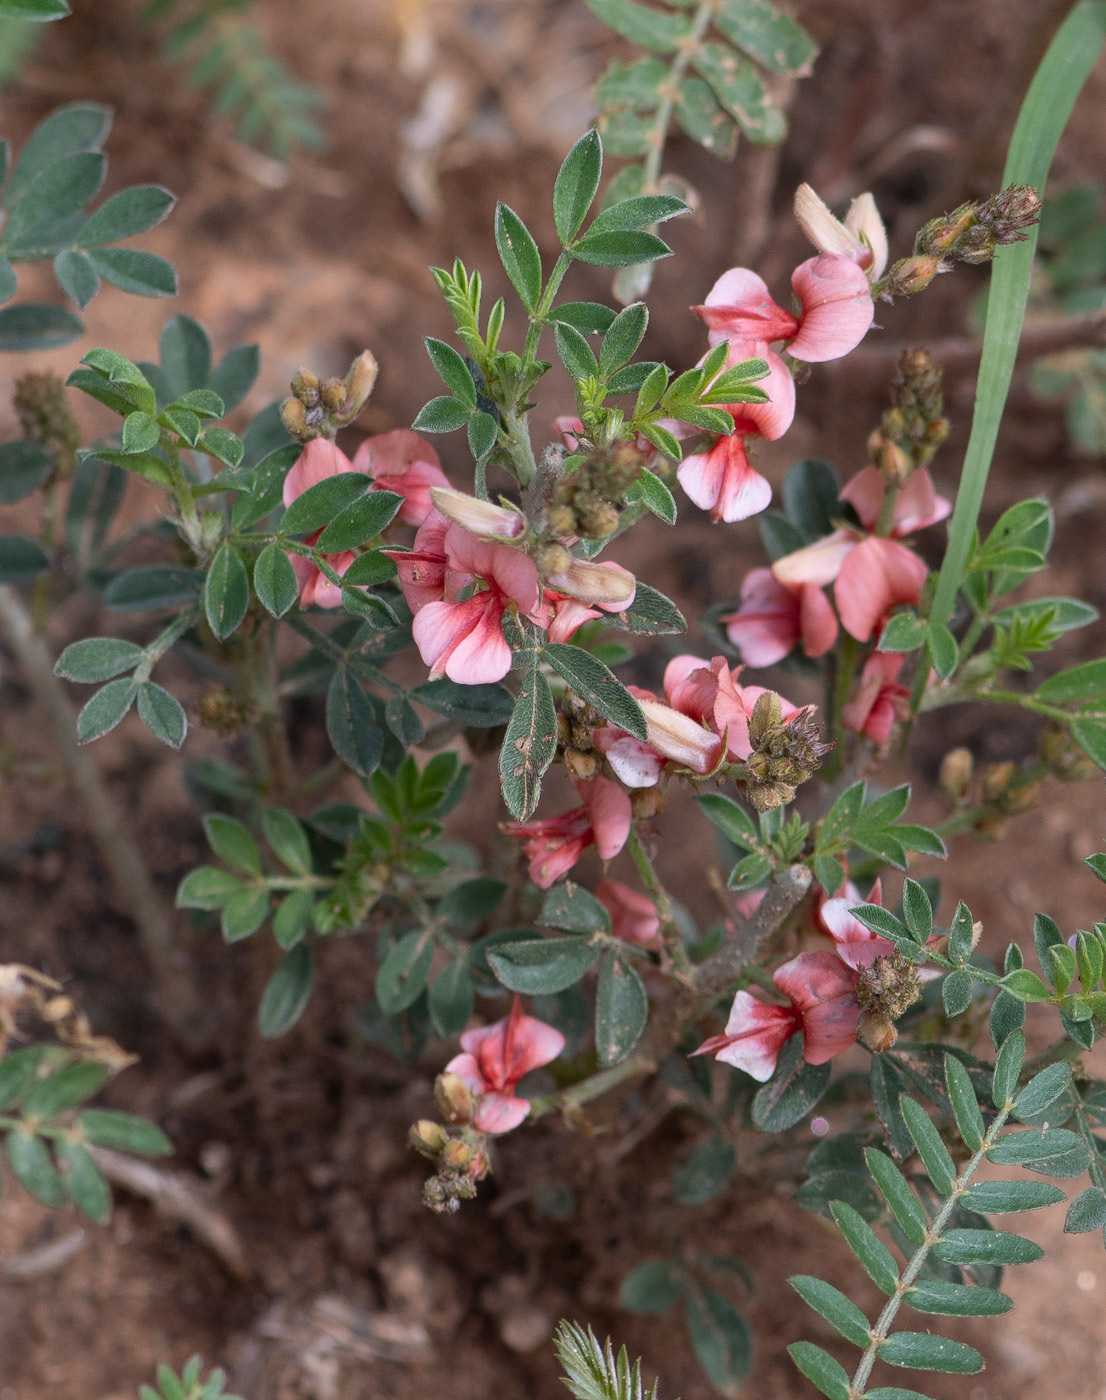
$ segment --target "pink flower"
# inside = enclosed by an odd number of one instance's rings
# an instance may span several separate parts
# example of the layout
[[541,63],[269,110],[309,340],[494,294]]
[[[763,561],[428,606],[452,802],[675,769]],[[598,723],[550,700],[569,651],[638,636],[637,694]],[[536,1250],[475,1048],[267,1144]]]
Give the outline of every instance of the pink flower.
[[886,232],[872,195],[865,193],[852,200],[849,210],[843,222],[836,219],[826,205],[810,186],[804,183],[798,187],[794,201],[795,216],[806,235],[821,253],[848,257],[866,271],[869,281],[874,283],[881,277],[888,260],[888,242]]
[[637,891],[621,882],[604,877],[596,887],[596,896],[611,915],[612,931],[614,936],[625,941],[647,947],[656,943],[659,932],[659,918],[652,900],[647,894]]
[[391,432],[372,436],[363,441],[354,457],[352,468],[372,476],[376,488],[392,491],[405,497],[397,518],[404,523],[420,526],[431,510],[430,487],[449,487],[449,481],[442,470],[437,453],[429,443],[411,429],[398,429]]
[[750,358],[762,358],[769,364],[769,374],[757,384],[770,396],[767,404],[730,404],[723,407],[734,417],[734,433],[719,437],[707,451],[685,456],[676,474],[681,486],[695,504],[711,512],[712,519],[730,522],[745,519],[766,509],[771,499],[771,485],[750,465],[744,440],[751,435],[774,441],[784,435],[793,420],[795,408],[795,383],[784,362],[767,348],[766,340],[744,341],[733,340],[724,370]]
[[[308,441],[285,478],[283,485],[283,502],[286,508],[309,488],[334,475],[355,470],[354,466],[335,443],[325,438],[316,438]],[[313,605],[325,608],[336,608],[342,605],[341,589],[326,578],[312,562],[300,555],[289,552],[287,556],[292,564],[299,586],[298,601],[301,608]],[[352,552],[346,551],[339,554],[326,556],[327,563],[340,576],[346,572],[357,556]],[[305,542],[312,544],[319,538],[320,531]]]
[[[734,759],[743,760],[752,753],[748,724],[757,700],[769,691],[761,686],[739,686],[736,682],[742,668],[729,669],[724,657],[715,657],[710,662],[684,653],[671,660],[665,670],[664,685],[666,697],[671,705],[682,713],[707,724],[718,735],[726,734],[728,754]],[[799,708],[780,696],[782,716],[786,721],[799,713]]]
[[838,634],[838,624],[831,605],[820,586],[802,582],[794,591],[777,582],[769,568],[752,570],[743,582],[740,609],[719,619],[726,627],[729,640],[740,652],[745,662],[756,667],[766,667],[784,658],[801,642],[804,653],[811,657],[821,656],[833,646]]
[[530,877],[541,889],[548,889],[578,861],[588,846],[594,843],[601,860],[610,860],[621,851],[629,835],[632,817],[629,797],[617,784],[601,776],[573,781],[582,801],[581,805],[559,816],[522,823],[509,823],[503,828],[509,835],[525,841],[525,852],[529,860]]
[[821,898],[815,922],[833,940],[836,953],[847,966],[856,970],[869,965],[879,956],[890,956],[894,950],[894,945],[869,929],[856,918],[852,911],[856,906],[867,903],[882,906],[882,894],[881,881],[877,879],[866,899],[851,882],[847,880],[832,898]]
[[874,309],[867,275],[851,257],[822,253],[802,263],[791,276],[792,287],[801,307],[798,317],[774,302],[763,280],[749,269],[735,268],[723,274],[713,286],[703,305],[693,308],[709,328],[711,345],[723,339],[744,343],[785,341],[792,357],[809,362],[823,362],[844,356],[860,343],[873,321]]
[[713,1054],[721,1061],[741,1069],[760,1082],[770,1080],[785,1042],[801,1031],[804,1035],[804,1060],[812,1065],[825,1064],[856,1041],[859,1012],[856,994],[857,975],[832,952],[801,953],[777,969],[772,980],[778,990],[790,1000],[790,1006],[771,1005],[742,990],[736,994],[724,1034],[708,1038],[693,1054]]
[[[492,683],[502,679],[511,668],[512,654],[501,628],[506,603],[514,602],[522,613],[530,614],[538,607],[539,593],[536,569],[529,556],[507,545],[480,539],[432,511],[417,533],[413,552],[386,551],[396,564],[401,587],[415,617],[412,630],[415,643],[434,680],[444,674],[459,684]],[[485,587],[464,598],[459,596],[475,583]]]
[[476,1095],[474,1126],[480,1131],[491,1134],[501,1134],[519,1126],[530,1113],[530,1101],[513,1095],[518,1083],[529,1072],[547,1064],[561,1054],[565,1045],[564,1036],[552,1026],[522,1013],[520,1000],[516,995],[510,1016],[488,1027],[471,1029],[460,1036],[464,1052],[447,1063],[446,1072],[458,1075]]
[[680,767],[704,775],[716,768],[722,756],[722,744],[719,736],[713,733],[699,721],[674,708],[657,701],[639,699],[639,704],[646,721],[646,745],[655,752]]
[[551,573],[547,580],[560,593],[586,604],[592,604],[606,611],[619,612],[629,607],[636,596],[636,580],[633,574],[622,566],[612,561],[593,562],[585,560],[572,559],[568,567],[561,573]]
[[844,728],[865,735],[880,747],[888,743],[894,723],[906,720],[910,712],[910,690],[896,681],[905,659],[902,655],[875,651],[868,658],[863,669],[859,685],[842,708],[841,718]]
[[[598,726],[593,733],[593,745],[605,757],[618,778],[625,786],[635,789],[650,787],[658,782],[666,764],[666,759],[646,741],[640,740],[613,724],[608,723]],[[656,702],[656,696],[650,691],[631,685],[626,688],[640,702]]]
[[[928,572],[922,559],[896,538],[944,519],[951,508],[948,501],[936,495],[929,473],[923,469],[915,472],[896,498],[890,539],[845,527],[776,561],[770,570],[778,583],[796,593],[806,584],[819,588],[834,582],[834,597],[843,627],[857,640],[868,641],[878,624],[896,604],[917,604]],[[839,497],[853,505],[866,531],[874,529],[879,521],[886,485],[876,467],[868,466],[843,487]]]

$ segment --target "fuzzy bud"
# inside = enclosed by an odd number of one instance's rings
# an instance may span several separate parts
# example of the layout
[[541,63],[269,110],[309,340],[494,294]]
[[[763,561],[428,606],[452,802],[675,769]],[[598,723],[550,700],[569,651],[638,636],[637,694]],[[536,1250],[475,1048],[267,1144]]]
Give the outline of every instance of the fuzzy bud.
[[526,518],[515,508],[495,505],[451,488],[431,487],[429,494],[434,507],[448,519],[477,536],[502,539],[514,539],[523,534],[526,528]]
[[449,1136],[444,1127],[430,1120],[420,1120],[411,1127],[408,1136],[408,1145],[422,1155],[432,1160],[436,1159],[449,1142]]
[[540,573],[551,580],[554,575],[564,576],[574,562],[573,557],[567,548],[561,544],[549,543],[541,546],[534,554],[534,561]]
[[23,374],[16,382],[12,400],[24,438],[41,444],[52,457],[55,474],[65,477],[73,471],[76,461],[75,454],[81,443],[80,429],[66,402],[65,385],[59,377],[49,372]]
[[820,766],[822,758],[832,747],[821,741],[821,728],[814,719],[814,710],[808,707],[784,722],[779,696],[767,691],[757,699],[749,723],[749,738],[754,750],[742,766],[747,796],[759,812],[772,810],[791,801],[798,786],[807,781]]
[[914,468],[914,463],[900,444],[878,430],[869,437],[869,451],[873,461],[887,482],[900,487],[905,484]]
[[566,770],[572,779],[586,780],[595,776],[599,769],[599,758],[594,752],[583,752],[570,748],[566,748],[563,753],[563,757]]
[[330,378],[321,386],[320,393],[321,402],[331,415],[340,411],[343,405],[345,397],[345,390],[342,381],[336,378]]
[[918,255],[908,258],[902,259],[893,266],[888,276],[884,296],[890,299],[902,295],[914,295],[926,289],[940,271],[944,270],[940,257]]
[[959,803],[965,798],[971,781],[973,769],[973,759],[970,750],[962,746],[945,753],[940,766],[939,781],[942,791],[954,802]]
[[633,790],[630,795],[632,815],[635,821],[650,820],[658,815],[664,806],[665,796],[659,784],[652,786]]
[[370,351],[364,350],[353,362],[344,380],[345,395],[342,410],[344,421],[348,423],[353,421],[360,413],[374,388],[378,373],[378,363]]
[[317,377],[309,370],[300,368],[293,376],[290,387],[293,396],[309,406],[317,405],[320,382]]
[[439,1109],[448,1121],[455,1124],[469,1123],[472,1119],[475,1111],[475,1101],[472,1091],[457,1074],[446,1072],[437,1076],[434,1089],[435,1099]]
[[551,572],[547,575],[549,584],[554,588],[582,602],[595,604],[607,610],[620,610],[631,606],[636,593],[636,579],[629,571],[614,563],[596,563],[570,558],[570,563],[563,571]]
[[865,1010],[861,1012],[858,1022],[857,1035],[860,1042],[872,1053],[881,1053],[890,1049],[897,1043],[898,1035],[895,1025],[882,1013]]
[[472,1148],[467,1144],[459,1139],[449,1139],[441,1151],[441,1158],[443,1166],[454,1171],[467,1171],[472,1163],[474,1154]]
[[994,802],[1001,798],[1008,790],[1015,771],[1015,765],[1011,760],[990,765],[984,776],[982,788],[983,799],[987,802]]
[[280,419],[286,431],[294,438],[304,441],[310,436],[307,419],[307,412],[303,403],[298,397],[290,397],[283,401],[280,408]]
[[858,974],[857,997],[861,1009],[892,1021],[898,1020],[920,997],[920,982],[917,967],[896,950],[889,955],[876,957],[871,964],[861,969]]

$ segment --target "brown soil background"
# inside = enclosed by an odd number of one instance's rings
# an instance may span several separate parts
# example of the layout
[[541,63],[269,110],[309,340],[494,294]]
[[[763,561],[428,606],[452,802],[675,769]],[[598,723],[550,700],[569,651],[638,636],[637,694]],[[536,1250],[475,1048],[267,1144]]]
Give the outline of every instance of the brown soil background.
[[[547,1123],[505,1141],[495,1182],[459,1216],[440,1220],[420,1207],[421,1164],[403,1150],[406,1124],[427,1111],[437,1055],[410,1071],[347,1035],[350,1011],[371,993],[371,962],[355,939],[330,946],[308,1016],[284,1041],[260,1042],[252,1017],[274,953],[266,936],[227,950],[209,933],[193,941],[221,1027],[216,1050],[194,1063],[176,1054],[153,1014],[138,943],[89,842],[12,660],[1,658],[0,960],[20,959],[66,977],[100,1028],[143,1056],[110,1090],[110,1102],[156,1117],[179,1147],[174,1166],[194,1174],[244,1238],[254,1278],[236,1283],[191,1235],[122,1192],[109,1228],[86,1226],[82,1247],[57,1271],[17,1282],[4,1264],[79,1227],[9,1190],[0,1202],[0,1400],[125,1400],[163,1358],[178,1366],[194,1350],[229,1369],[232,1388],[253,1400],[411,1400],[563,1395],[548,1339],[558,1316],[579,1317],[638,1351],[667,1396],[709,1397],[678,1318],[638,1319],[615,1308],[618,1281],[637,1263],[682,1241],[742,1256],[756,1272],[756,1293],[744,1303],[759,1333],[758,1359],[745,1393],[769,1400],[813,1393],[791,1368],[783,1348],[804,1335],[833,1344],[785,1284],[788,1272],[820,1272],[874,1304],[834,1234],[761,1183],[752,1157],[724,1196],[696,1210],[672,1203],[669,1168],[700,1130],[678,1114],[636,1143],[616,1131],[590,1142]],[[177,191],[181,206],[145,245],[173,258],[182,276],[178,300],[148,303],[107,291],[88,309],[88,341],[32,360],[65,374],[93,343],[152,359],[160,326],[179,309],[205,321],[218,349],[257,339],[264,369],[244,413],[280,395],[298,365],[339,373],[365,344],[382,362],[380,385],[359,427],[376,432],[407,424],[433,389],[420,337],[450,331],[426,268],[458,255],[483,269],[491,296],[507,290],[490,240],[494,199],[505,198],[549,246],[548,194],[559,158],[589,121],[588,90],[619,46],[577,0],[258,2],[257,22],[303,78],[326,91],[331,148],[273,189],[268,165],[242,154],[157,50],[127,0],[79,0],[3,101],[4,128],[17,141],[60,100],[97,99],[116,107],[108,188],[155,180]],[[813,78],[798,86],[789,139],[777,155],[745,151],[728,167],[677,141],[668,162],[702,190],[703,217],[671,232],[677,256],[658,271],[647,350],[682,366],[701,353],[701,328],[686,311],[726,266],[750,255],[774,285],[804,251],[787,213],[790,190],[807,178],[834,202],[873,187],[900,253],[921,221],[996,186],[1013,114],[1041,48],[1067,4],[812,0],[792,7],[823,46]],[[1018,1315],[955,1333],[982,1341],[989,1367],[980,1377],[929,1382],[936,1397],[1101,1399],[1105,1261],[1098,1236],[1062,1238],[1056,1209],[1023,1227],[1049,1246],[1046,1262],[1007,1277]],[[956,840],[944,882],[985,921],[991,951],[1028,934],[1034,909],[1047,909],[1068,930],[1099,916],[1100,888],[1078,859],[1106,844],[1100,784],[1046,790],[1043,806],[994,847]],[[1044,489],[1059,503],[1060,530],[1046,589],[1106,605],[1098,548],[1105,510],[1100,465],[1071,452],[1059,416],[1017,383],[987,510]],[[130,720],[95,750],[165,893],[206,853],[178,761]],[[714,529],[688,506],[677,531],[641,526],[623,557],[692,612],[737,593],[743,572],[761,559],[754,529]],[[814,373],[788,439],[763,454],[770,475],[815,452],[854,470],[879,407],[879,381],[856,359]],[[450,75],[467,115],[440,155],[441,217],[420,223],[397,189],[403,131],[430,80]],[[1032,732],[1006,714],[951,712],[921,728],[910,769],[932,814],[934,768],[952,741],[987,759],[1028,753]],[[885,340],[961,334],[981,275],[959,270],[918,301],[880,310]],[[1100,174],[1103,72],[1082,97],[1053,171],[1060,186]],[[674,890],[694,908],[709,913],[698,829],[661,854]],[[99,618],[90,601],[74,599],[53,620],[51,645],[112,628],[145,636],[141,617]],[[954,436],[935,473],[951,488],[970,417],[971,380],[948,386]],[[533,1191],[556,1180],[576,1187],[576,1213],[562,1222],[540,1214]],[[491,838],[496,812],[484,781],[467,798],[457,824]],[[1065,642],[1064,664],[1102,652],[1101,624]],[[303,707],[297,740],[304,754],[320,752],[318,709]],[[199,693],[194,677],[171,661],[167,680],[187,700]],[[578,272],[572,295],[604,295],[604,274]],[[189,756],[225,752],[212,735],[194,730]],[[140,482],[125,506],[133,520],[153,511]],[[442,453],[460,485],[463,456],[450,441]],[[21,367],[0,361],[0,401]]]

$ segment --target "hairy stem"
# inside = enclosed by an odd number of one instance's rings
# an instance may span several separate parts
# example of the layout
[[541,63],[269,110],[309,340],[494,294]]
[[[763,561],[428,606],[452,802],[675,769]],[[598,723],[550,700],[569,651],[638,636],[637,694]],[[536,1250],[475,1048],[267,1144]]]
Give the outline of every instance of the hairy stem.
[[88,751],[78,745],[75,714],[53,671],[53,661],[42,639],[35,634],[30,616],[18,593],[10,585],[0,585],[0,628],[15,653],[40,709],[48,718],[65,772],[81,805],[102,860],[133,919],[152,975],[157,1002],[163,1017],[181,1043],[193,1050],[207,1041],[207,1013],[186,958],[177,943],[171,915],[153,881],[141,853],[127,833],[123,815],[99,773]]
[[794,863],[775,877],[758,907],[742,927],[736,936],[696,970],[692,985],[697,999],[712,999],[726,991],[756,956],[769,937],[775,933],[803,899],[811,886],[812,876],[808,866]]
[[663,886],[636,827],[631,827],[628,848],[635,865],[653,901],[660,923],[660,934],[677,978],[685,981],[690,977],[691,969],[682,933],[675,916],[670,898]]

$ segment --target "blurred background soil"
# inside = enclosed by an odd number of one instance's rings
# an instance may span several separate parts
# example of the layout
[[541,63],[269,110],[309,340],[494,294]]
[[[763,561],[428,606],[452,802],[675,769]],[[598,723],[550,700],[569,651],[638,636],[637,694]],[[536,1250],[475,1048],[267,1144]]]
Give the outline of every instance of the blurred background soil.
[[[16,1190],[0,1199],[0,1400],[124,1400],[163,1358],[178,1366],[194,1350],[229,1369],[231,1388],[253,1400],[414,1400],[562,1396],[549,1338],[559,1316],[585,1320],[641,1353],[665,1396],[709,1397],[676,1314],[644,1319],[616,1309],[618,1283],[641,1260],[684,1240],[743,1257],[755,1273],[756,1291],[744,1301],[760,1340],[746,1394],[767,1400],[812,1393],[787,1362],[785,1344],[804,1335],[834,1345],[787,1287],[787,1272],[822,1272],[870,1304],[850,1258],[824,1223],[787,1202],[798,1176],[767,1191],[751,1158],[729,1190],[704,1208],[673,1203],[670,1168],[700,1129],[653,1094],[628,1134],[614,1121],[592,1139],[547,1120],[504,1141],[494,1181],[458,1217],[436,1218],[419,1204],[423,1165],[404,1150],[406,1125],[428,1112],[437,1056],[412,1070],[348,1035],[351,1011],[371,994],[371,965],[356,939],[330,945],[307,1017],[282,1041],[260,1041],[253,1013],[276,954],[267,936],[227,949],[208,933],[193,946],[222,1025],[216,1049],[196,1062],[177,1055],[152,1010],[138,941],[89,841],[13,660],[0,657],[0,960],[18,959],[65,977],[98,1026],[142,1057],[110,1090],[111,1103],[154,1116],[175,1140],[179,1167],[242,1237],[248,1276],[235,1278],[191,1232],[122,1191],[108,1229],[42,1211]],[[123,0],[78,0],[3,100],[4,130],[18,143],[58,102],[92,98],[115,107],[108,189],[156,180],[180,195],[179,209],[144,244],[174,260],[182,279],[176,302],[148,302],[107,291],[87,311],[88,340],[32,361],[65,374],[94,343],[152,359],[163,321],[182,310],[205,322],[219,352],[244,341],[260,342],[263,373],[240,419],[282,394],[297,366],[339,374],[365,345],[381,360],[380,383],[358,431],[405,427],[434,388],[420,338],[451,330],[426,268],[459,256],[484,271],[489,299],[508,289],[490,238],[495,198],[510,202],[548,248],[553,230],[548,197],[559,159],[590,120],[589,90],[620,46],[578,0],[332,0],[326,6],[263,0],[256,17],[275,50],[327,96],[328,151],[283,169],[232,142]],[[734,261],[753,260],[774,288],[806,250],[788,212],[794,184],[806,178],[833,204],[873,188],[899,256],[922,221],[997,186],[1012,117],[1045,41],[1068,7],[1034,0],[807,0],[790,6],[823,47],[812,77],[797,87],[789,137],[778,153],[746,149],[728,166],[677,140],[667,162],[702,191],[702,215],[668,228],[677,256],[658,268],[646,353],[683,367],[702,353],[702,328],[687,310]],[[978,1400],[1049,1395],[1102,1400],[1106,1264],[1099,1236],[1061,1237],[1062,1208],[1031,1218],[1025,1229],[1048,1244],[1048,1261],[1007,1279],[1019,1314],[955,1334],[982,1339],[989,1367],[980,1377],[930,1381],[934,1396]],[[1047,789],[1039,813],[1015,820],[1003,845],[953,841],[947,886],[983,919],[991,952],[1028,933],[1037,908],[1074,930],[1100,914],[1100,888],[1079,859],[1106,844],[1101,783]],[[893,357],[881,344],[962,335],[985,274],[962,268],[916,300],[878,309],[880,326],[855,358],[816,369],[801,391],[795,428],[759,460],[777,483],[789,462],[815,454],[858,469]],[[1019,376],[998,454],[988,513],[1042,490],[1058,504],[1059,534],[1045,588],[1106,606],[1099,542],[1106,508],[1101,465],[1070,448],[1059,411],[1036,402]],[[93,751],[165,893],[207,853],[178,760],[130,720]],[[643,524],[619,555],[689,612],[737,595],[743,573],[762,559],[755,529],[714,527],[684,502],[678,531]],[[933,779],[943,751],[964,742],[983,760],[1027,755],[1035,731],[1008,713],[951,711],[921,724],[909,763],[925,815],[941,816]],[[1057,187],[1101,175],[1103,72],[1084,93],[1053,170]],[[659,857],[676,893],[704,917],[717,913],[704,880],[701,830],[667,841]],[[55,618],[50,643],[143,624],[74,598]],[[937,483],[952,491],[971,409],[971,375],[948,384],[953,438],[936,463]],[[468,838],[490,842],[497,816],[491,782],[479,781],[456,817]],[[1057,665],[1102,653],[1102,625],[1065,640]],[[606,273],[577,268],[569,295],[604,298]],[[322,752],[318,708],[298,713],[302,752]],[[210,733],[193,730],[190,757],[226,752]],[[460,486],[467,456],[447,438],[442,456]],[[127,496],[130,520],[152,513],[141,482]],[[0,403],[24,365],[0,359]],[[194,701],[198,684],[179,666],[169,683]],[[567,397],[541,403],[546,419],[571,406]],[[108,424],[82,405],[90,436]],[[436,137],[428,113],[449,98]]]

